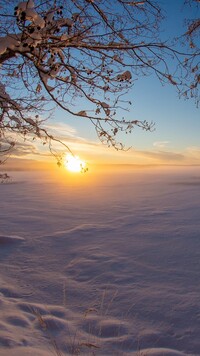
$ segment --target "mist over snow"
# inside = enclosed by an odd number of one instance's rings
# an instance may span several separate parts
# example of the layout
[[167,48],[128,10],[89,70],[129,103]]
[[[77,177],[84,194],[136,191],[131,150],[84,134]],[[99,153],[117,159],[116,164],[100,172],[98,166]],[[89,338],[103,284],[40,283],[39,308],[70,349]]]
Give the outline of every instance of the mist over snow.
[[12,184],[0,184],[0,202],[1,206],[0,223],[0,356],[92,355],[177,356],[200,355],[200,218],[200,168],[187,167],[174,169],[131,169],[90,172],[80,178],[73,178],[67,173],[61,177],[57,171],[57,177],[47,172],[13,172]]

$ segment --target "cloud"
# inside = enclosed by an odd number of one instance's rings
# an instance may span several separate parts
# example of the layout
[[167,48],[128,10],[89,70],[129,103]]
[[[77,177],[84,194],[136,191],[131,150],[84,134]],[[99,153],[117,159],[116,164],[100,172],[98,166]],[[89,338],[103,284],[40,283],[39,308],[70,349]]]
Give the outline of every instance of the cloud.
[[69,137],[76,137],[77,133],[76,129],[73,127],[67,124],[60,122],[57,122],[53,123],[47,123],[44,128],[46,129],[48,133],[54,136],[59,139]]
[[[52,135],[56,139],[62,142],[67,146],[74,152],[83,152],[87,153],[95,150],[95,148],[100,146],[100,142],[88,141],[82,137],[78,136],[76,129],[64,123],[60,122],[56,122],[52,123],[48,123],[46,126],[43,126],[51,136]],[[17,157],[21,158],[29,156],[29,158],[34,159],[41,159],[43,158],[48,160],[52,155],[50,152],[48,143],[44,145],[43,142],[44,140],[37,139],[33,141],[32,139],[33,137],[27,135],[25,142],[23,138],[13,132],[12,136],[12,140],[16,143],[10,155],[12,158]],[[52,140],[51,147],[55,154],[64,153],[68,149],[61,143]]]
[[186,152],[190,155],[197,158],[200,158],[200,147],[198,146],[189,146],[191,147],[187,147]]
[[[62,122],[55,122],[57,123],[47,124],[45,128],[47,129],[48,133],[60,141],[66,144],[66,145],[70,144],[70,148],[72,144],[73,146],[72,148],[78,145],[82,145],[82,147],[87,146],[94,146],[96,147],[100,145],[100,142],[92,141],[86,139],[78,135],[78,134],[77,130],[69,125]],[[57,146],[55,141],[54,144],[55,149],[58,145],[62,150],[62,146],[60,146],[58,142]]]
[[153,143],[153,146],[159,149],[162,149],[166,147],[170,142],[171,141],[157,141]]
[[185,155],[184,154],[168,151],[159,151],[155,152],[149,151],[141,151],[142,155],[144,155],[146,157],[152,158],[157,160],[166,161],[183,161],[185,159]]
[[13,149],[11,153],[11,156],[24,156],[32,154],[33,155],[34,153],[34,155],[38,154],[37,148],[32,144],[28,142],[16,142],[16,144]]
[[[83,159],[95,162],[106,162],[130,164],[175,164],[179,165],[184,164],[200,164],[200,146],[194,146],[188,147],[179,152],[165,147],[171,142],[166,140],[154,142],[152,150],[141,150],[131,149],[127,152],[119,151],[118,152],[113,149],[103,145],[98,140],[94,141],[89,140],[80,136],[75,128],[63,122],[47,122],[46,128],[50,135],[51,135],[62,142]],[[31,159],[50,161],[52,156],[49,150],[48,144],[44,145],[40,139],[34,141],[30,140],[23,141],[23,137],[19,142],[19,136],[13,137],[17,142],[12,152],[12,157],[26,158]],[[67,152],[67,148],[60,143],[52,140],[52,148],[55,154],[62,154]]]

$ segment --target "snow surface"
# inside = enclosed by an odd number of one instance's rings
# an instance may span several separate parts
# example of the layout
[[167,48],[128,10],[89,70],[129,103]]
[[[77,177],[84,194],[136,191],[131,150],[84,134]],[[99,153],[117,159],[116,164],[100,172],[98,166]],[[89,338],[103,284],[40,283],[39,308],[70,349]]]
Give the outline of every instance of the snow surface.
[[92,172],[77,179],[66,174],[62,176],[58,170],[56,178],[51,173],[13,172],[13,183],[0,185],[1,208],[0,221],[0,356],[99,355],[171,356],[200,355],[200,211],[200,168],[180,168],[149,171],[150,169],[99,172]]

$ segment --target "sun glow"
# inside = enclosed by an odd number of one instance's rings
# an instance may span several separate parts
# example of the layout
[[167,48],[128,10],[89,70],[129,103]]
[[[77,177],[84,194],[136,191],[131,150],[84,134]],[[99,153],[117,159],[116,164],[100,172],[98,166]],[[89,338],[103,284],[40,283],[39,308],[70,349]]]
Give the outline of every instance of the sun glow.
[[78,156],[74,156],[67,154],[65,158],[64,163],[66,169],[71,172],[77,173],[86,172],[87,170],[86,163],[79,158]]

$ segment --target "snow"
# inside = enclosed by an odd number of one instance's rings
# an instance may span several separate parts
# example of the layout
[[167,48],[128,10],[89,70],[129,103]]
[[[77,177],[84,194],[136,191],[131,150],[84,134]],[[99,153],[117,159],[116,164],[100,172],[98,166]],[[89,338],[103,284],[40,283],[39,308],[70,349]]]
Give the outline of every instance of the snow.
[[35,6],[33,1],[31,0],[27,1],[21,2],[18,4],[18,9],[22,11],[26,11],[31,9],[35,7],[33,6]]
[[45,21],[43,19],[37,12],[34,8],[35,6],[33,1],[26,1],[24,2],[20,2],[18,5],[17,10],[17,14],[18,16],[21,12],[25,12],[26,16],[26,20],[27,20],[31,21],[34,25],[39,26],[42,28],[44,28],[45,25]]
[[123,72],[124,73],[118,75],[116,79],[118,81],[130,81],[132,77],[131,73],[129,72],[131,71],[127,71]]
[[78,348],[81,355],[172,356],[200,355],[199,329],[200,325],[200,239],[199,235],[200,227],[200,168],[135,169],[93,171],[78,177],[57,170],[55,175],[51,172],[12,172],[12,183],[0,185],[1,204],[0,227],[0,267],[1,271],[0,296],[0,356],[43,356],[56,355],[56,347],[64,355],[78,354]]

